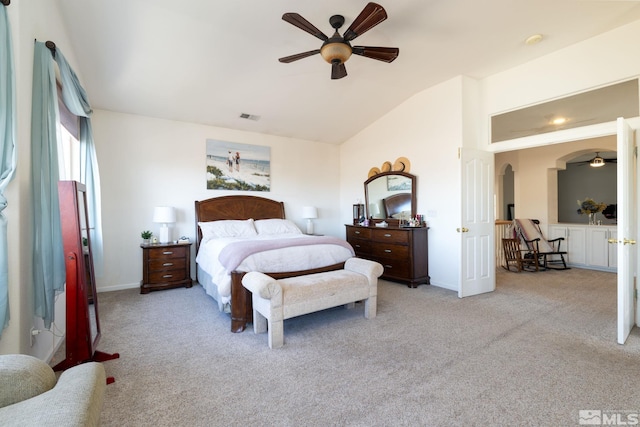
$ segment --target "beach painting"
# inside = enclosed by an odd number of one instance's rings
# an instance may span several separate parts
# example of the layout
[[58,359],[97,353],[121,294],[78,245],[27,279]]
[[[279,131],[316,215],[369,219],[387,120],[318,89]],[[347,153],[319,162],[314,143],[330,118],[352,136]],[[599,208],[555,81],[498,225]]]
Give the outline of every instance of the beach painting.
[[207,139],[206,144],[206,181],[207,189],[214,190],[260,191],[270,192],[270,147]]

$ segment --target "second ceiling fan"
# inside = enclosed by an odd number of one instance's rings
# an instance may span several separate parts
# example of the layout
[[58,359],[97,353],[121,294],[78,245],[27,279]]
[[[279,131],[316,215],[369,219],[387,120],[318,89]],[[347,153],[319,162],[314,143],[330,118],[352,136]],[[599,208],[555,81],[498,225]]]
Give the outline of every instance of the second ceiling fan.
[[341,37],[338,31],[346,21],[342,15],[334,15],[328,20],[335,31],[332,37],[328,37],[298,13],[286,13],[282,16],[283,20],[305,31],[323,41],[322,47],[317,49],[281,58],[279,58],[279,62],[288,63],[320,53],[323,58],[332,65],[331,79],[339,79],[345,77],[347,73],[344,63],[354,54],[390,63],[398,57],[399,48],[360,46],[351,46],[350,42],[370,29],[387,19],[387,14],[383,7],[378,4],[369,2]]

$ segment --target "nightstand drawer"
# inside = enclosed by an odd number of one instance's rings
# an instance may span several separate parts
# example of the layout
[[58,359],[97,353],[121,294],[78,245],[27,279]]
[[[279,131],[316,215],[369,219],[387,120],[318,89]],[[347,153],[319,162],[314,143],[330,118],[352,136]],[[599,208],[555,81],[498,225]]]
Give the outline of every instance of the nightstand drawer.
[[149,272],[149,283],[152,284],[169,283],[173,282],[182,281],[186,279],[186,271],[183,269],[175,269],[173,270],[166,270]]
[[188,247],[180,247],[174,246],[172,247],[162,247],[152,248],[148,249],[149,253],[149,259],[152,260],[158,259],[177,258],[185,258],[187,253]]
[[150,272],[153,272],[161,270],[178,269],[184,269],[186,264],[186,260],[183,256],[182,258],[174,258],[152,259],[149,260],[149,266]]

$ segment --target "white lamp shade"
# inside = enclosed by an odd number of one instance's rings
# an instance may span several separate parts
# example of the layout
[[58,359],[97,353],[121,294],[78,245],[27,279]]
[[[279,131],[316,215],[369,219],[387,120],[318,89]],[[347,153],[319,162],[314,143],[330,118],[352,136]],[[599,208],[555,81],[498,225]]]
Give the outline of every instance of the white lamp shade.
[[154,211],[153,220],[154,223],[161,223],[165,224],[172,223],[176,222],[176,213],[174,207],[159,206],[161,207],[155,207]]
[[308,207],[303,207],[302,212],[302,218],[309,219],[314,219],[318,217],[316,207],[312,207],[306,206]]

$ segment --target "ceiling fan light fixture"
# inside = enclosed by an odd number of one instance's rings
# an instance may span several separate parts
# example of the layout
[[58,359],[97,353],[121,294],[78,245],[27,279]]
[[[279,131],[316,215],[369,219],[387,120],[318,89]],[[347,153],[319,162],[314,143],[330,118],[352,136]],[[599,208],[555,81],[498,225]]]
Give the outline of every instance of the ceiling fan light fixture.
[[352,49],[348,44],[341,42],[332,42],[324,44],[321,48],[320,53],[324,60],[330,64],[337,63],[345,63],[350,57],[352,53]]
[[601,167],[605,165],[605,161],[604,158],[600,157],[598,152],[597,154],[596,152],[596,157],[593,158],[589,164],[592,167]]

